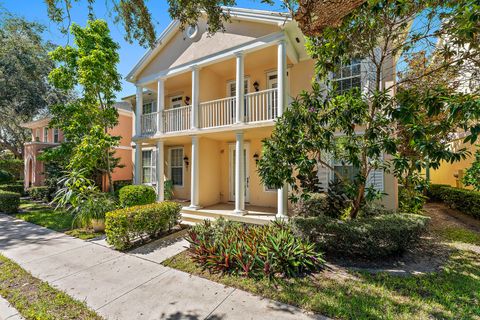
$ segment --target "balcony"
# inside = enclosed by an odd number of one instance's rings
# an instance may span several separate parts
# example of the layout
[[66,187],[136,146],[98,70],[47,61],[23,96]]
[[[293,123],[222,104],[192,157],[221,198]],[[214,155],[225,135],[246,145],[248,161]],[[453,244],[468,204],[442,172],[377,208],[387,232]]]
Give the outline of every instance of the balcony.
[[[141,122],[141,130],[142,136],[154,135],[158,133],[165,134],[191,130],[192,126],[192,106],[183,106],[180,107],[142,115]],[[228,97],[199,103],[198,114],[198,129],[218,128],[232,126],[236,121],[236,101],[235,97]],[[278,114],[278,89],[268,89],[266,90],[245,94],[244,99],[245,103],[244,118],[244,123],[256,123],[270,121],[274,120]]]

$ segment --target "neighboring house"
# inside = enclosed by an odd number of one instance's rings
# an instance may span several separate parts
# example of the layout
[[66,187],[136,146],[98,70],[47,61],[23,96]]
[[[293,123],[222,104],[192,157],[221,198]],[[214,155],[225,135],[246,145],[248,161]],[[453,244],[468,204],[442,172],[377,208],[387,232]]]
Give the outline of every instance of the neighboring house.
[[[310,88],[314,72],[314,63],[305,50],[303,34],[288,14],[246,9],[230,8],[231,22],[225,25],[225,31],[208,36],[206,20],[202,19],[182,32],[177,21],[172,22],[161,35],[157,45],[143,56],[126,78],[137,86],[137,97],[127,97],[134,107],[135,117],[135,182],[154,185],[157,189],[159,200],[163,200],[165,178],[173,182],[175,198],[184,200],[187,204],[182,210],[184,220],[199,221],[207,217],[228,216],[235,220],[261,222],[276,216],[286,216],[288,208],[287,189],[276,190],[262,184],[256,169],[256,161],[262,157],[262,139],[270,136],[277,117],[283,113],[291,98]],[[343,74],[337,75],[341,90],[347,90],[353,86],[369,86],[368,79],[361,75],[369,72],[367,61],[359,61],[344,68]],[[379,170],[372,175],[370,181],[377,188],[388,194],[383,203],[390,208],[396,207],[397,187],[395,179]],[[334,176],[325,168],[319,168],[322,181],[325,185]],[[332,163],[339,169],[350,173],[349,166]]]
[[[47,128],[51,119],[47,117],[41,119],[26,123],[21,126],[32,130],[32,142],[25,143],[24,161],[25,165],[24,170],[24,185],[26,189],[33,186],[43,186],[45,179],[45,172],[44,163],[38,159],[38,155],[44,150],[59,145],[64,139],[62,131],[55,128]],[[133,174],[132,149],[131,144],[133,116],[130,103],[125,102],[119,102],[114,105],[118,109],[119,115],[119,124],[109,132],[113,135],[117,135],[122,137],[119,145],[115,151],[115,156],[120,158],[120,162],[121,168],[115,168],[112,174],[112,181],[132,180]],[[105,175],[102,179],[102,190],[108,190],[108,180]]]

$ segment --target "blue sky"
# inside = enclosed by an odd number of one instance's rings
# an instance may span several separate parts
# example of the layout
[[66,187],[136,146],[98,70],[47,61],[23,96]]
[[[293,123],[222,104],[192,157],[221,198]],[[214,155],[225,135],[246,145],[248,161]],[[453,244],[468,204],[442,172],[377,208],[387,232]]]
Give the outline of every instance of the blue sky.
[[[47,15],[47,7],[43,0],[0,0],[0,10],[6,10],[13,14],[24,17],[28,20],[43,23],[47,28],[44,37],[58,45],[64,45],[68,43],[68,37],[60,32],[58,25],[50,21]],[[123,27],[119,24],[113,23],[113,14],[105,4],[109,0],[97,0],[94,6],[96,17],[106,20],[109,24],[113,39],[120,44],[120,63],[117,69],[124,78],[144,53],[147,50],[136,43],[130,44],[124,40],[124,34]],[[168,8],[167,1],[163,0],[146,0],[155,24],[157,35],[169,24],[171,20],[168,14]],[[87,19],[87,8],[86,1],[82,0],[74,4],[71,14],[72,21],[80,25],[85,26]],[[262,4],[258,1],[240,0],[236,2],[238,7],[282,11],[280,5],[271,6]],[[118,93],[117,99],[134,93],[136,88],[131,84],[122,79],[122,91]]]

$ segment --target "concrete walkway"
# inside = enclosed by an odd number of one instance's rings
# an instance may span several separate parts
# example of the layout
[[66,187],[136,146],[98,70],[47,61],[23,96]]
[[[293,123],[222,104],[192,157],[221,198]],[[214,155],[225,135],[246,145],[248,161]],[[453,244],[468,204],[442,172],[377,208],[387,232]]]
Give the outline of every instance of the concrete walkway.
[[79,300],[84,301],[106,319],[189,319],[326,319],[320,316],[308,315],[297,308],[260,297],[173,269],[162,266],[160,262],[181,251],[186,244],[184,240],[170,239],[165,243],[154,243],[127,254],[115,251],[103,245],[101,241],[84,241],[4,215],[0,214],[0,253],[15,261],[32,274]]
[[19,312],[12,306],[10,305],[8,301],[4,299],[0,296],[0,320],[24,320],[24,318],[20,316]]

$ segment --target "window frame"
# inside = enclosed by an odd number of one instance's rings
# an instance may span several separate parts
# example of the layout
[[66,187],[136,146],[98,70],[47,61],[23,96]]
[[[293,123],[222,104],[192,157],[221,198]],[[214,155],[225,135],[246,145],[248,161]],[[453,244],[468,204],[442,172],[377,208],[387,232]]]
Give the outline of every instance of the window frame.
[[[176,96],[172,96],[168,99],[170,99],[170,103],[169,105],[170,109],[174,109],[183,107],[184,105],[183,99],[183,95],[174,95]],[[179,103],[178,102],[181,104],[178,106],[173,106]]]
[[[244,95],[250,93],[250,76],[245,76],[244,79]],[[226,86],[226,93],[227,97],[236,97],[231,95],[231,84],[236,84],[236,80],[228,80]]]
[[[350,64],[346,65],[342,63],[339,68],[338,72],[331,74],[331,80],[333,85],[337,85],[336,91],[340,95],[345,93],[353,88],[357,87],[361,90],[363,86],[362,77],[362,63],[363,65],[362,59],[353,59]],[[345,90],[339,87],[340,83],[346,80],[350,80],[350,88]],[[343,76],[343,69],[349,67],[350,72],[350,76]],[[353,86],[353,79],[358,77],[358,86]],[[358,67],[358,73],[353,74],[354,67]],[[341,75],[337,77],[336,73]]]
[[48,142],[48,127],[44,127],[43,130],[43,142],[49,143]]
[[[185,156],[184,147],[173,147],[168,149],[168,155],[169,159],[168,164],[168,172],[169,180],[171,180],[174,187],[184,187],[185,181],[185,167],[183,159]],[[175,168],[181,168],[182,170],[182,184],[174,184],[172,177],[172,169]],[[172,152],[175,150],[181,150],[181,165],[179,166],[173,166],[172,163]]]
[[[155,168],[156,162],[154,158],[155,158],[155,154],[153,149],[143,149],[142,152],[142,158],[141,162],[142,166],[142,184],[150,185],[154,185],[156,183],[155,178],[155,172],[156,166]],[[144,164],[144,160],[145,158],[144,153],[148,152],[151,154],[150,159],[150,165],[145,166]],[[145,177],[144,170],[146,168],[150,168],[150,181],[148,182],[145,181]]]
[[60,138],[59,135],[59,130],[58,128],[54,128],[53,131],[53,142],[55,143],[59,143]]

